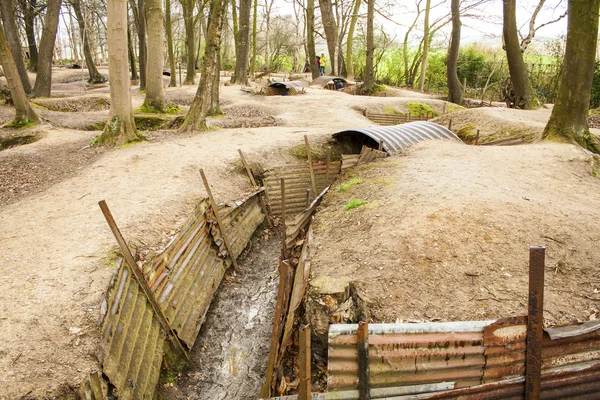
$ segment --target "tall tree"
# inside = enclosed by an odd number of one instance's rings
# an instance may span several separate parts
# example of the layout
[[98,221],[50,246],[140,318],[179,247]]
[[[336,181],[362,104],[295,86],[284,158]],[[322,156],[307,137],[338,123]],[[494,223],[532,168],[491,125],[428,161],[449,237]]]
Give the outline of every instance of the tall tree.
[[180,0],[183,7],[184,21],[186,39],[185,43],[186,61],[186,76],[183,85],[193,85],[195,76],[195,59],[194,54],[195,50],[194,41],[194,6],[195,0]]
[[128,47],[129,65],[131,69],[131,80],[136,81],[139,79],[138,73],[137,73],[135,57],[132,38],[129,23],[129,16],[128,18],[127,35]]
[[314,0],[307,0],[306,20],[307,28],[307,44],[309,63],[313,81],[320,76],[320,72],[317,65],[316,60],[315,40],[314,33],[314,25],[315,21],[314,14]]
[[426,0],[425,16],[424,21],[424,28],[423,47],[421,67],[420,75],[419,80],[419,90],[423,92],[427,70],[428,53],[429,49],[430,39],[430,23],[429,23],[431,7],[431,0]]
[[337,54],[338,46],[338,28],[332,6],[331,0],[319,0],[321,15],[325,33],[331,67],[331,74],[335,76],[338,72],[338,52]]
[[52,67],[52,61],[54,53],[54,49],[59,20],[59,15],[61,4],[61,0],[48,0],[46,12],[40,45],[40,49],[38,63],[38,69],[34,89],[34,95],[37,97],[50,97],[51,93]]
[[90,45],[90,29],[86,26],[86,22],[81,7],[81,0],[69,0],[72,6],[77,20],[82,38],[85,61],[88,69],[89,75],[88,83],[102,83],[106,81],[106,78],[100,73],[96,67],[95,62]]
[[21,45],[18,34],[18,29],[16,23],[16,19],[14,9],[14,5],[12,0],[0,0],[0,9],[4,28],[5,38],[13,57],[15,63],[24,89],[27,93],[31,93],[31,86],[24,63],[21,50]]
[[19,4],[23,15],[25,34],[27,39],[29,52],[29,65],[28,69],[33,72],[37,72],[38,52],[34,28],[35,26],[35,19],[38,15],[37,6],[37,0],[19,0]]
[[171,0],[165,0],[165,27],[167,42],[167,47],[169,59],[170,75],[170,80],[169,87],[177,87],[176,72],[176,65],[174,52],[173,39],[172,27],[171,14]]
[[223,3],[227,0],[212,0],[208,30],[206,40],[205,52],[201,70],[200,82],[193,102],[182,126],[181,130],[187,132],[202,130],[207,129],[206,118],[211,108],[212,104],[211,98],[212,94],[212,86],[217,67],[217,56],[220,50],[221,22]]
[[252,43],[253,41],[252,48],[252,55],[251,66],[250,66],[252,75],[255,72],[256,68],[257,46],[257,27],[258,5],[258,0],[254,0],[253,5],[253,26]]
[[354,67],[352,58],[353,56],[353,52],[354,34],[356,25],[358,18],[358,14],[360,10],[361,0],[355,0],[354,8],[352,16],[348,33],[346,51],[346,75],[348,79],[353,80],[354,78]]
[[148,42],[150,47],[147,58],[146,89],[146,95],[144,105],[149,108],[159,111],[164,111],[167,107],[167,103],[163,87],[164,47],[164,28],[163,23],[162,0],[146,0],[148,24]]
[[0,62],[4,71],[15,109],[15,117],[13,121],[14,125],[22,125],[30,122],[39,123],[38,117],[32,108],[24,89],[15,63],[4,33],[3,27],[0,27]]
[[375,83],[374,64],[374,29],[373,24],[375,4],[375,0],[366,0],[367,4],[367,37],[365,74],[364,81],[360,88],[360,94],[371,94],[373,91]]
[[457,63],[459,55],[459,51],[461,32],[460,7],[460,0],[451,0],[452,28],[451,38],[447,61],[447,66],[448,88],[449,92],[448,101],[458,104],[462,104],[463,96],[463,89],[459,80],[457,72]]
[[137,0],[138,20],[137,30],[138,34],[138,44],[139,48],[138,55],[139,68],[140,84],[140,90],[145,90],[147,82],[146,83],[147,75],[146,73],[147,69],[147,41],[146,28],[147,26],[146,19],[145,0]]
[[101,135],[98,140],[98,144],[105,145],[118,145],[128,142],[139,140],[141,137],[137,134],[134,121],[131,94],[131,86],[127,59],[128,55],[127,42],[127,0],[107,0],[107,37],[109,57],[110,99],[111,104],[109,118]]
[[239,19],[239,23],[237,31],[236,58],[236,62],[234,75],[231,79],[232,83],[237,83],[243,85],[248,85],[249,50],[250,13],[252,0],[240,0]]
[[595,61],[599,20],[600,0],[568,0],[568,29],[563,71],[557,99],[543,134],[543,139],[576,143],[596,153],[600,153],[600,142],[590,134],[588,123],[588,114]]
[[511,79],[515,94],[515,107],[526,109],[532,109],[538,106],[537,98],[534,96],[526,65],[525,65],[521,49],[517,27],[516,12],[516,0],[503,0],[503,37]]

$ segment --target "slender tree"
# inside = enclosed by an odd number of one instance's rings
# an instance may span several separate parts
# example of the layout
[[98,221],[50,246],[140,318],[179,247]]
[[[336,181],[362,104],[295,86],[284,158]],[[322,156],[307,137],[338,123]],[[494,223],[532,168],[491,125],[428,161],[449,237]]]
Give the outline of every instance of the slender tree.
[[164,49],[164,28],[163,23],[162,0],[146,0],[148,23],[148,42],[150,46],[147,59],[146,84],[146,95],[144,105],[149,108],[159,111],[164,111],[167,107],[167,103],[163,87]]
[[316,60],[315,42],[314,31],[315,30],[314,23],[314,0],[307,0],[306,22],[307,26],[307,43],[309,63],[313,80],[320,76],[320,72],[317,65]]
[[236,62],[234,75],[231,79],[232,83],[237,83],[243,85],[248,85],[249,50],[249,43],[250,13],[252,2],[252,0],[240,0],[239,21],[239,25],[237,31],[236,58]]
[[195,59],[194,54],[195,48],[194,43],[194,19],[193,15],[194,11],[194,0],[181,0],[182,6],[183,6],[184,22],[186,37],[185,47],[186,51],[186,76],[183,85],[193,85],[195,76]]
[[165,29],[167,41],[167,47],[169,59],[170,75],[170,80],[169,87],[177,87],[176,70],[176,65],[174,52],[173,39],[172,27],[171,14],[171,0],[165,0]]
[[451,0],[452,28],[451,38],[447,61],[447,66],[448,88],[449,92],[448,101],[458,104],[462,104],[463,96],[463,89],[459,80],[457,72],[457,63],[459,55],[459,51],[461,32],[460,7],[460,0]]
[[258,0],[254,0],[253,5],[253,27],[252,42],[253,40],[252,49],[252,55],[251,66],[250,66],[252,75],[255,72],[256,68],[257,46],[257,26],[258,4]]
[[5,36],[3,27],[0,27],[0,62],[4,71],[15,109],[15,117],[13,121],[13,125],[21,125],[32,122],[35,123],[39,122],[38,117],[32,108],[24,89],[14,60]]
[[588,123],[588,114],[595,61],[599,20],[600,0],[569,0],[568,7],[568,29],[564,65],[557,99],[543,134],[544,139],[573,143],[577,143],[586,148],[600,154],[600,142],[590,134]]
[[38,69],[34,89],[34,95],[37,97],[50,97],[51,93],[52,67],[52,62],[57,31],[58,29],[59,15],[61,4],[61,0],[47,0],[47,7],[42,36],[40,44],[40,49],[38,63]]
[[374,29],[373,24],[375,4],[375,0],[365,0],[367,3],[367,21],[366,60],[364,81],[360,88],[360,94],[371,94],[373,91],[375,83],[374,64]]
[[140,90],[145,90],[147,83],[147,73],[146,75],[147,67],[147,38],[146,31],[147,24],[146,19],[145,0],[137,0],[138,20],[137,30],[138,36],[138,44],[139,48],[138,53],[139,70]]
[[503,37],[511,79],[515,93],[515,107],[526,109],[532,109],[538,106],[537,98],[534,96],[533,91],[526,66],[523,59],[517,27],[516,12],[516,4],[517,0],[503,0]]
[[132,40],[131,31],[129,25],[129,18],[128,16],[127,37],[128,43],[128,47],[129,65],[131,69],[131,80],[136,81],[139,79],[139,75],[138,75],[136,67],[136,63],[133,45]]
[[18,29],[16,23],[16,19],[14,9],[14,5],[12,0],[0,0],[0,9],[4,28],[5,38],[13,56],[23,87],[26,93],[31,93],[32,90],[23,59],[21,49],[21,45],[18,34]]
[[35,19],[38,15],[37,6],[37,0],[19,0],[19,4],[23,15],[25,35],[27,39],[29,52],[29,64],[28,69],[33,72],[37,72],[38,52],[34,28],[35,24]]
[[335,76],[338,72],[338,52],[337,54],[338,46],[338,28],[332,6],[331,0],[319,0],[321,15],[325,33],[331,67],[331,74]]
[[425,79],[427,71],[428,54],[430,41],[430,23],[429,23],[431,7],[431,0],[426,0],[425,16],[424,25],[423,50],[422,55],[421,68],[419,80],[419,90],[422,91],[424,90]]
[[360,10],[361,0],[355,0],[355,2],[348,33],[346,49],[346,77],[351,80],[355,79],[354,78],[354,67],[352,58],[353,56],[353,52],[354,34],[356,25],[358,18],[358,14]]
[[127,42],[127,0],[107,0],[107,37],[109,57],[110,97],[111,108],[108,121],[98,140],[98,144],[105,145],[117,145],[141,139],[136,131],[133,113],[131,89],[127,59],[128,55]]
[[183,124],[181,130],[187,132],[202,130],[207,129],[206,118],[212,106],[212,86],[217,67],[217,55],[220,50],[221,22],[223,3],[227,0],[212,0],[208,30],[206,38],[206,44],[204,57],[201,69],[200,81],[196,95]]
[[106,78],[100,73],[96,67],[95,62],[90,45],[90,33],[91,29],[88,29],[83,13],[82,13],[80,0],[70,0],[70,4],[72,5],[79,27],[80,33],[82,37],[84,55],[89,74],[88,83],[102,83],[106,81]]

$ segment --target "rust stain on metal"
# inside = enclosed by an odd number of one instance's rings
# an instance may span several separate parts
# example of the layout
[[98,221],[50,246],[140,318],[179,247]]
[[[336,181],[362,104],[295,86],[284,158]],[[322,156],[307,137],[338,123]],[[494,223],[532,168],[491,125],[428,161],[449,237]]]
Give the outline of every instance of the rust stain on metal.
[[545,260],[545,246],[531,246],[530,251],[529,274],[529,298],[526,341],[526,399],[531,400],[536,400],[540,399],[541,383],[542,355],[543,323],[544,272]]

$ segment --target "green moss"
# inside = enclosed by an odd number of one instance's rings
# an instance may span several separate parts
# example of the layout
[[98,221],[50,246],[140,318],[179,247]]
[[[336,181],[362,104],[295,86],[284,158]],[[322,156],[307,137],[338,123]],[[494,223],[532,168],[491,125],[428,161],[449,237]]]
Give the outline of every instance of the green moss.
[[135,110],[137,112],[145,113],[158,114],[178,114],[182,112],[182,108],[172,103],[169,103],[164,111],[158,110],[152,108],[147,106],[145,102],[142,106]]
[[364,182],[365,181],[361,178],[355,178],[341,185],[336,189],[339,191],[345,191],[349,189],[351,187],[357,184]]
[[134,117],[136,128],[140,130],[156,130],[165,129],[171,124],[172,120],[168,118],[162,117],[158,115],[135,115]]
[[0,151],[10,148],[35,142],[39,139],[36,135],[23,135],[21,136],[14,136],[6,138],[0,138]]
[[405,113],[399,110],[394,109],[393,107],[389,106],[385,105],[387,106],[384,106],[384,112],[385,114],[398,115],[405,115]]
[[163,385],[171,383],[176,383],[184,371],[188,366],[187,362],[184,356],[174,349],[171,341],[166,341],[165,344],[163,362],[161,367],[161,371],[159,379],[159,385],[163,386]]
[[99,138],[99,136],[96,137],[90,141],[89,145],[92,147],[96,146],[98,142]]
[[22,129],[31,126],[36,125],[36,122],[27,120],[18,120],[20,121],[15,120],[15,121],[8,123],[3,126],[6,128],[11,128]]
[[468,108],[452,103],[447,103],[446,113],[451,113],[459,111],[465,110]]
[[[324,145],[316,144],[311,144],[311,153],[313,162],[326,162],[328,149],[328,146]],[[290,154],[295,156],[306,161],[307,157],[307,153],[305,143],[300,143],[289,150]],[[341,158],[341,154],[338,148],[332,147],[331,150],[331,156],[330,161],[339,161]]]
[[350,210],[364,205],[368,202],[364,200],[354,199],[352,200],[351,200],[344,205],[344,209],[346,210]]
[[471,124],[467,124],[455,132],[458,137],[464,141],[462,142],[469,143],[474,143],[477,134],[476,133],[476,128],[475,126]]
[[439,116],[439,113],[438,113],[432,109],[429,105],[422,103],[412,102],[407,104],[407,107],[409,112],[411,116],[415,116],[424,115],[427,113],[434,116]]
[[131,141],[127,142],[124,143],[119,146],[117,146],[117,149],[121,149],[133,146],[139,144],[148,142],[146,136],[140,133],[137,133],[137,138]]

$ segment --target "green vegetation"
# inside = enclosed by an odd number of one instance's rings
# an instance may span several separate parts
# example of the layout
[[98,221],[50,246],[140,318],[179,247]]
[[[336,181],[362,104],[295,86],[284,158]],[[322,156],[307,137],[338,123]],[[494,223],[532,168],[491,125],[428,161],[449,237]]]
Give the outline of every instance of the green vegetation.
[[471,124],[467,124],[461,128],[456,132],[455,132],[458,137],[463,140],[463,142],[470,144],[470,143],[474,143],[474,142],[476,138],[476,132],[477,130],[475,126]]
[[427,113],[432,114],[435,116],[439,116],[439,114],[426,104],[414,102],[412,102],[407,104],[408,109],[411,116],[415,116],[424,115]]
[[[313,162],[326,162],[327,157],[328,145],[324,144],[311,144],[311,153]],[[300,143],[289,150],[290,154],[306,161],[307,157],[306,147],[304,143]],[[331,147],[331,157],[330,161],[339,161],[341,158],[341,154],[339,149],[335,147]]]
[[345,191],[349,189],[351,187],[357,184],[364,182],[364,180],[360,178],[355,178],[341,185],[336,189],[339,191]]
[[144,103],[142,106],[135,110],[137,112],[145,113],[162,114],[178,114],[182,112],[182,108],[172,103],[169,103],[166,110],[164,111],[157,110],[149,107]]
[[10,148],[35,142],[39,139],[37,135],[24,135],[22,136],[14,136],[6,138],[0,138],[0,151]]
[[19,121],[15,121],[8,123],[3,126],[6,128],[10,128],[23,129],[30,126],[36,125],[36,122],[31,121],[27,120],[23,120]]
[[400,115],[404,115],[405,113],[390,106],[386,105],[384,107],[384,112],[385,114]]
[[350,210],[364,205],[368,202],[364,200],[354,199],[352,200],[351,200],[344,205],[344,209],[346,210]]

